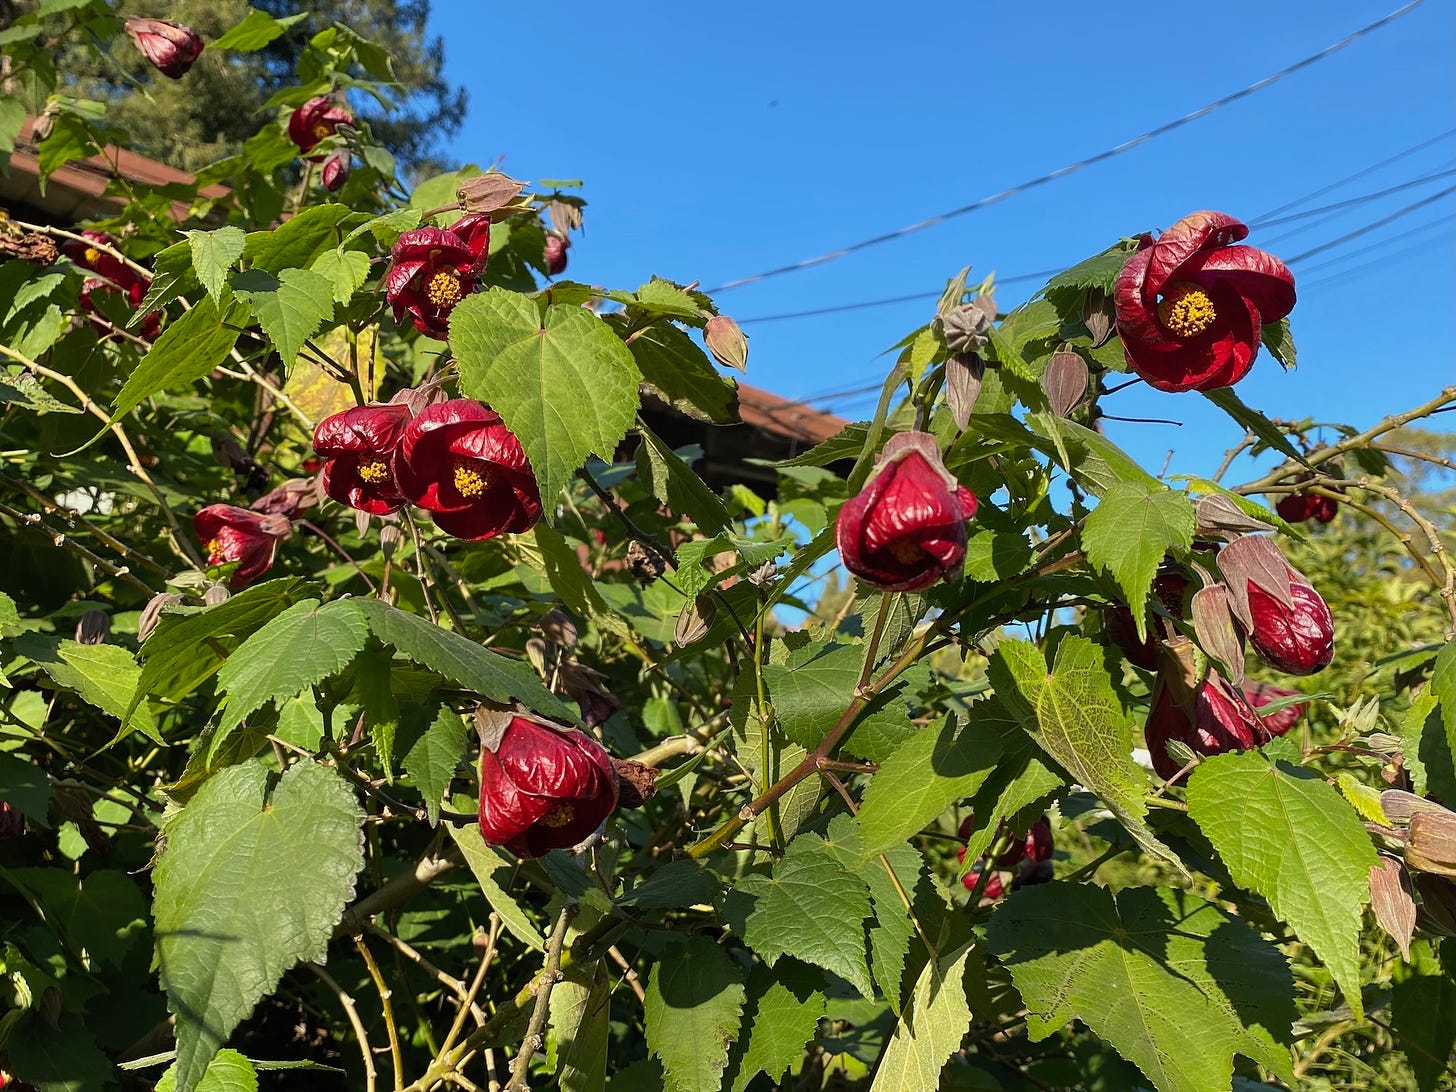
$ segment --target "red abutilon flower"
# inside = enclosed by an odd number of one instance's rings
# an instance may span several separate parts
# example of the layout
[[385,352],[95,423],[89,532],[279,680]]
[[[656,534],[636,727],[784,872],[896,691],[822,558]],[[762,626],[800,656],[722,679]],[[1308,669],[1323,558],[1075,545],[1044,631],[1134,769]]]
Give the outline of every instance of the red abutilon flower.
[[[101,247],[115,247],[115,240],[105,232],[88,229],[80,233],[84,240],[70,239],[60,248],[77,267],[97,275],[86,279],[77,300],[82,309],[94,315],[101,315],[93,298],[97,292],[121,292],[133,308],[139,307],[152,283],[150,278]],[[139,331],[146,340],[154,340],[160,331],[163,317],[159,309],[144,315]]]
[[1285,496],[1276,503],[1275,510],[1281,518],[1290,523],[1297,523],[1312,519],[1322,524],[1326,524],[1332,521],[1337,513],[1338,504],[1333,497],[1302,493],[1292,493]]
[[1176,776],[1182,767],[1168,752],[1165,744],[1173,739],[1185,744],[1198,754],[1208,756],[1230,751],[1249,750],[1267,738],[1254,714],[1245,704],[1229,692],[1223,679],[1211,674],[1193,691],[1191,713],[1178,703],[1172,688],[1160,681],[1155,683],[1151,711],[1145,726],[1145,740],[1155,772],[1168,781]]
[[548,234],[544,245],[543,258],[547,273],[551,276],[558,276],[566,270],[568,262],[567,252],[569,245],[567,239],[555,234]]
[[386,295],[398,324],[408,315],[417,329],[428,336],[441,340],[448,338],[448,318],[455,305],[473,290],[486,264],[490,230],[489,215],[481,214],[462,217],[451,228],[423,227],[401,233],[392,251],[392,262],[384,278]]
[[351,155],[347,149],[340,149],[326,159],[321,170],[321,183],[328,192],[337,192],[346,183],[351,171]]
[[1248,235],[1248,227],[1228,214],[1205,211],[1188,215],[1161,233],[1157,241],[1146,235],[1121,270],[1115,285],[1116,322],[1130,368],[1155,388],[1164,391],[1208,390],[1233,385],[1247,374],[1259,349],[1261,326],[1288,315],[1296,300],[1293,276],[1280,260],[1255,247],[1231,245]]
[[174,80],[184,76],[204,50],[204,41],[191,27],[164,20],[132,17],[125,20],[124,28],[148,61],[163,74]]
[[[1139,641],[1132,611],[1125,604],[1115,603],[1104,610],[1104,632],[1107,638],[1120,649],[1131,663],[1147,670],[1155,670],[1157,666],[1157,651],[1161,629],[1155,621],[1151,621],[1146,639]],[[1153,578],[1152,591],[1169,614],[1177,618],[1185,618],[1184,601],[1190,580],[1184,571],[1164,568]]]
[[1290,565],[1271,539],[1251,534],[1231,542],[1220,554],[1218,563],[1229,592],[1230,607],[1258,655],[1275,668],[1291,675],[1313,674],[1329,664],[1333,656],[1333,620],[1327,604],[1303,575]]
[[[964,888],[969,891],[974,889],[986,867],[985,858],[980,858],[973,865],[971,869],[962,876],[961,881]],[[994,900],[1000,898],[1004,893],[1004,887],[1000,875],[993,872],[982,891],[982,899]],[[964,846],[958,848],[957,861],[963,864],[966,854],[966,850]]]
[[935,438],[930,433],[911,431],[896,434],[887,442],[862,491],[842,506],[836,524],[836,545],[848,571],[867,583],[886,590],[909,591],[924,589],[962,566],[967,542],[966,522],[975,515],[977,498],[946,470]]
[[600,744],[580,731],[563,728],[531,716],[502,714],[477,715],[482,737],[479,822],[485,841],[503,846],[520,857],[538,857],[552,849],[574,847],[594,833],[618,803],[618,782],[608,754]]
[[1301,692],[1260,682],[1246,681],[1241,688],[1244,695],[1259,713],[1263,726],[1270,736],[1283,735],[1298,722],[1307,707],[1305,703],[1288,704],[1270,714],[1262,712],[1263,707],[1278,701],[1299,696]]
[[218,566],[234,562],[239,563],[228,584],[234,590],[243,589],[271,566],[279,543],[291,535],[291,525],[287,518],[279,515],[263,514],[227,504],[212,504],[198,511],[194,518],[194,529],[208,554],[208,564]]
[[[352,125],[356,122],[351,111],[328,96],[316,96],[294,110],[289,119],[287,129],[289,138],[306,154],[323,140],[334,134],[340,125]],[[323,157],[308,157],[315,160]]]
[[342,504],[373,515],[382,515],[399,510],[406,503],[395,483],[393,457],[412,415],[407,405],[392,404],[356,406],[326,418],[316,426],[313,442],[315,451],[326,458],[321,471],[323,491]]
[[542,504],[536,478],[518,440],[490,407],[469,399],[454,399],[427,407],[406,426],[392,463],[397,487],[406,499],[431,512],[436,525],[457,539],[476,540],[529,530],[541,516]]

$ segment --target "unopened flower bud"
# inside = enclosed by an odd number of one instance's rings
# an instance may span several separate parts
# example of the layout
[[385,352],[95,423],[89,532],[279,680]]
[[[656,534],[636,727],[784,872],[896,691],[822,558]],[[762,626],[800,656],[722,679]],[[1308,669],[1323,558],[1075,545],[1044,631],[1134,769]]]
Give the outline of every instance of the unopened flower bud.
[[348,149],[339,149],[330,155],[325,161],[321,171],[321,183],[328,192],[338,192],[348,180],[352,166],[352,158]]
[[957,353],[948,358],[945,365],[945,392],[947,405],[958,429],[965,431],[981,389],[985,365],[981,357],[974,352],[966,353]]
[[1082,320],[1093,342],[1092,348],[1099,348],[1109,340],[1115,329],[1115,306],[1111,297],[1100,289],[1093,287],[1088,289],[1083,301],[1082,312]]
[[172,79],[178,79],[184,76],[204,50],[203,39],[191,27],[164,20],[134,17],[126,19],[122,26],[146,58],[158,71]]
[[1304,576],[1289,565],[1272,541],[1261,536],[1246,536],[1228,545],[1219,556],[1218,565],[1228,584],[1231,610],[1247,631],[1255,651],[1270,665],[1289,674],[1308,675],[1323,669],[1333,658],[1333,620],[1327,605]]
[[82,645],[98,645],[106,642],[110,635],[110,618],[104,611],[94,608],[88,610],[81,615],[75,631],[75,640]]
[[24,816],[7,802],[0,800],[0,844],[18,839],[24,834],[25,826]]
[[577,205],[567,201],[553,200],[547,204],[546,210],[551,227],[558,233],[564,235],[581,227],[583,220],[582,209]]
[[169,606],[180,603],[182,599],[180,595],[173,593],[161,593],[152,597],[140,613],[138,624],[138,642],[145,642],[153,632],[160,621],[163,611]]
[[1235,625],[1228,603],[1227,590],[1221,583],[1202,588],[1191,597],[1190,612],[1198,644],[1227,675],[1236,686],[1244,681],[1244,647],[1242,638]]
[[986,344],[986,334],[997,314],[996,305],[991,297],[982,295],[965,305],[936,316],[932,323],[932,330],[938,334],[952,353],[978,353]]
[[465,178],[456,189],[456,200],[466,214],[488,214],[511,205],[526,183],[512,178],[504,173],[493,171],[489,173]]
[[578,628],[574,621],[562,610],[554,608],[545,613],[539,621],[538,626],[545,635],[556,644],[564,648],[574,648],[578,641]]
[[1048,363],[1042,378],[1042,384],[1053,412],[1060,417],[1067,418],[1081,401],[1087,392],[1089,373],[1086,363],[1078,353],[1066,350],[1053,354]]
[[402,528],[397,523],[386,523],[380,528],[379,541],[381,551],[386,561],[390,561],[404,540],[405,534]]
[[582,715],[582,721],[589,728],[595,728],[606,722],[616,712],[622,708],[622,702],[602,685],[602,673],[573,661],[563,661],[557,668],[557,688],[577,703]]
[[203,595],[203,601],[206,606],[216,606],[230,598],[231,593],[227,586],[217,583],[209,587]]
[[567,238],[554,234],[548,234],[545,241],[543,253],[543,263],[549,276],[558,276],[565,272],[568,264],[567,251],[569,244]]
[[681,611],[675,628],[674,639],[676,644],[683,647],[691,645],[703,639],[708,633],[716,618],[716,606],[712,598],[706,595],[699,595]]
[[1456,813],[1445,810],[1423,810],[1412,815],[1405,847],[1405,862],[1410,869],[1456,879]]
[[708,320],[704,329],[704,342],[709,351],[720,364],[741,371],[745,371],[748,352],[747,340],[736,322],[728,316],[718,315]]
[[1249,750],[1261,741],[1260,727],[1251,711],[1227,690],[1227,684],[1216,675],[1211,675],[1194,690],[1191,715],[1177,700],[1174,688],[1163,685],[1161,680],[1155,685],[1151,712],[1145,725],[1145,739],[1154,769],[1162,778],[1172,780],[1184,767],[1170,754],[1167,745],[1170,740],[1181,743],[1198,755],[1209,756],[1223,752]]
[[1220,494],[1212,494],[1199,499],[1195,506],[1196,535],[1206,537],[1233,538],[1252,532],[1273,530],[1273,526],[1244,512],[1231,497]]

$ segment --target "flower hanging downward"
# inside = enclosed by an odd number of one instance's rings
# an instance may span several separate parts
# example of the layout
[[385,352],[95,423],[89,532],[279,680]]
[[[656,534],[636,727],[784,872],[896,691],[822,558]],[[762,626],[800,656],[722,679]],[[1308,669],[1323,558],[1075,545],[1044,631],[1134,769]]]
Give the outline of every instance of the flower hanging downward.
[[408,315],[419,332],[443,341],[448,337],[448,317],[457,303],[473,291],[486,264],[491,222],[486,214],[464,216],[450,228],[424,227],[402,233],[392,251],[392,263],[384,278],[386,295],[398,324]]
[[1257,654],[1275,669],[1294,675],[1310,675],[1324,668],[1333,660],[1334,625],[1330,609],[1308,580],[1288,563],[1270,538],[1249,534],[1229,544],[1219,556],[1218,564],[1229,590],[1231,608]]
[[396,487],[392,465],[393,455],[412,416],[405,404],[392,404],[357,406],[330,416],[319,423],[314,434],[314,449],[327,459],[321,471],[322,488],[330,497],[352,508],[375,515],[391,513],[403,507],[405,500]]
[[234,590],[239,590],[251,583],[271,566],[279,543],[291,535],[291,526],[288,519],[280,515],[267,515],[224,504],[214,504],[199,510],[194,517],[194,529],[208,554],[208,564],[218,566],[235,562],[239,563],[228,584]]
[[862,492],[845,503],[836,523],[836,543],[845,567],[862,581],[886,590],[909,591],[924,589],[959,568],[964,559],[967,541],[966,522],[975,515],[977,499],[946,470],[935,438],[930,433],[911,431],[896,434],[888,441]]
[[1164,391],[1208,390],[1233,385],[1247,374],[1259,349],[1261,325],[1278,321],[1290,312],[1296,300],[1293,277],[1282,261],[1254,247],[1231,245],[1249,234],[1246,225],[1226,214],[1208,211],[1191,214],[1165,230],[1155,242],[1147,235],[1120,271],[1115,288],[1116,322],[1130,368],[1155,388]]
[[165,20],[133,17],[125,20],[124,28],[148,61],[164,75],[174,80],[184,76],[204,50],[204,41],[191,27]]
[[542,508],[537,482],[519,441],[490,407],[468,399],[456,399],[429,406],[410,422],[401,438],[393,463],[396,485],[405,498],[432,513],[435,524],[454,537],[470,540],[488,539],[504,533],[523,533],[539,520]]
[[578,730],[563,728],[530,716],[481,711],[475,717],[482,737],[479,818],[482,835],[488,843],[501,845],[521,857],[538,857],[552,849],[573,847],[592,835],[618,804],[618,783],[609,754],[594,740]]
[[[336,132],[340,125],[354,125],[355,119],[350,111],[329,96],[316,96],[295,109],[290,116],[287,128],[289,138],[305,153],[310,152],[316,145]],[[317,161],[323,156],[308,157]]]
[[1152,698],[1152,709],[1145,726],[1145,741],[1155,771],[1166,780],[1172,780],[1183,766],[1168,753],[1166,745],[1171,739],[1182,742],[1199,755],[1207,756],[1232,751],[1244,751],[1266,741],[1269,734],[1247,704],[1232,695],[1224,681],[1216,675],[1211,674],[1197,685],[1191,699],[1191,712],[1180,705],[1171,686],[1166,685],[1161,678],[1155,683]]

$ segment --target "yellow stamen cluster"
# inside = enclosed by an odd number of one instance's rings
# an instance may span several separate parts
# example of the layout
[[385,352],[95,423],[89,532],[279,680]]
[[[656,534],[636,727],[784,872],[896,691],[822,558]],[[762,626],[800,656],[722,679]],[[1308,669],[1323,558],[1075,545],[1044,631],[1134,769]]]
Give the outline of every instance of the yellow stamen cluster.
[[1192,284],[1182,283],[1168,286],[1158,306],[1158,315],[1165,328],[1177,337],[1190,338],[1202,333],[1215,321],[1216,313],[1212,300],[1202,289]]
[[919,544],[912,540],[903,538],[892,541],[888,546],[889,550],[899,562],[906,564],[916,564],[925,558],[925,552]]
[[377,484],[388,479],[389,475],[389,469],[387,463],[382,460],[372,460],[360,464],[358,468],[358,474],[361,480],[370,484]]
[[426,295],[430,302],[440,307],[451,307],[462,298],[462,283],[459,274],[452,270],[445,269],[435,272],[427,284]]
[[453,470],[453,482],[458,492],[465,497],[477,497],[486,490],[488,483],[487,477],[479,468],[480,464],[474,461],[461,461],[456,464]]
[[225,563],[226,559],[223,554],[223,550],[220,539],[215,538],[204,544],[207,551],[209,564],[214,565],[219,565]]
[[544,815],[540,821],[543,825],[553,828],[563,827],[574,819],[574,807],[566,803],[559,803]]
[[101,253],[96,247],[87,247],[84,253],[85,261],[90,265],[94,265],[101,259]]
[[314,124],[312,131],[314,136],[318,141],[331,136],[334,130],[330,125],[321,121]]

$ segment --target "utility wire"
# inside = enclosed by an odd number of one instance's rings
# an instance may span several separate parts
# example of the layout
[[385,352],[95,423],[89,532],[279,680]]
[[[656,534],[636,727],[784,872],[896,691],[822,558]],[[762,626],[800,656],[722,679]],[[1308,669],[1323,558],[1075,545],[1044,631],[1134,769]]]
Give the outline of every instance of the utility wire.
[[1235,92],[1216,100],[1180,117],[1089,157],[970,203],[896,230],[853,243],[828,253],[724,283],[707,291],[712,294],[833,261],[853,253],[918,232],[965,214],[976,211],[1084,168],[1112,158],[1264,89],[1329,56],[1419,7],[1425,0],[1411,0],[1407,4],[1325,48]]
[[1456,186],[1452,186],[1402,208],[1387,216],[1285,260],[1287,265],[1299,262],[1366,234],[1447,196],[1456,193]]
[[1429,236],[1408,246],[1391,251],[1376,258],[1311,282],[1303,286],[1307,291],[1337,282],[1347,282],[1374,269],[1447,240],[1437,237]]
[[1384,167],[1394,163],[1456,134],[1456,128],[1452,128],[1393,155],[1377,163],[1373,164],[1262,214],[1250,221],[1251,225],[1265,224],[1273,217],[1332,191],[1350,182],[1366,176]]
[[1301,270],[1301,277],[1307,277],[1342,264],[1352,258],[1388,247],[1390,244],[1415,235],[1428,233],[1450,223],[1450,216],[1445,216],[1423,223],[1407,230],[1314,264]]
[[1382,190],[1350,198],[1339,202],[1260,222],[1251,222],[1249,226],[1253,228],[1272,227],[1335,211],[1342,211],[1402,191],[1455,175],[1456,169],[1448,169],[1401,183]]

